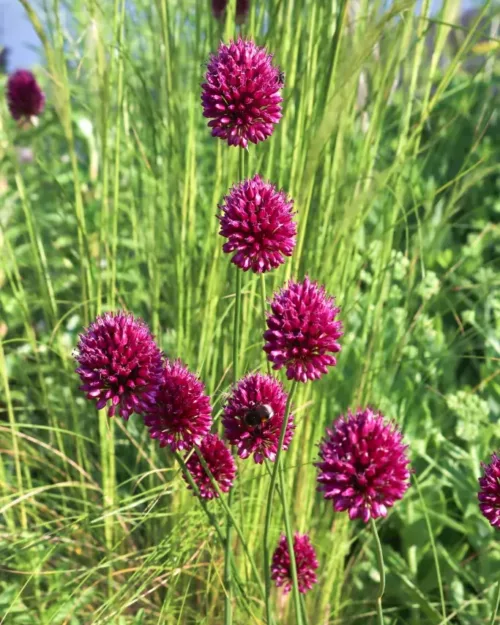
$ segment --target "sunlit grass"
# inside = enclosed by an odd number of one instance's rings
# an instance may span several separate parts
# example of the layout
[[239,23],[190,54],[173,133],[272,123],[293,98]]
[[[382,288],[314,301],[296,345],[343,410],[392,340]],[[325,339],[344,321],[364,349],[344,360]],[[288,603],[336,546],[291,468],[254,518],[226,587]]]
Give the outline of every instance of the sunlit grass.
[[[500,389],[498,382],[500,304],[498,270],[498,50],[488,32],[491,6],[486,3],[466,30],[455,28],[459,12],[454,0],[445,0],[431,19],[429,2],[398,1],[385,8],[363,1],[351,5],[324,0],[254,1],[246,25],[215,22],[205,0],[74,1],[67,8],[56,0],[36,6],[21,0],[41,39],[46,62],[37,73],[47,92],[47,109],[37,129],[21,132],[1,109],[2,194],[0,208],[0,550],[0,623],[168,625],[223,622],[223,552],[198,502],[187,490],[172,456],[151,442],[137,417],[126,423],[96,413],[79,391],[72,352],[82,327],[103,310],[124,307],[147,320],[167,356],[179,357],[200,374],[213,398],[217,429],[223,400],[231,382],[234,274],[218,237],[217,205],[239,176],[238,151],[211,138],[198,101],[207,57],[221,41],[241,33],[268,47],[286,74],[284,117],[271,140],[249,149],[246,175],[262,174],[294,197],[299,226],[297,253],[281,268],[265,276],[268,296],[289,277],[311,276],[336,296],[346,330],[338,366],[321,381],[300,387],[295,398],[296,436],[284,458],[292,519],[296,530],[309,532],[321,562],[319,585],[305,598],[309,624],[375,622],[376,563],[371,532],[335,513],[316,493],[317,445],[329,423],[349,406],[376,405],[403,427],[419,482],[380,527],[388,570],[386,609],[387,623],[483,623],[491,611],[500,553],[474,502],[479,464],[498,443]],[[269,477],[262,466],[241,461],[232,507],[256,562],[262,563],[262,538]],[[240,371],[263,369],[261,287],[257,275],[243,274]],[[235,623],[264,623],[264,604],[236,535],[233,550],[246,593],[235,592]],[[293,606],[273,593],[279,623],[293,623]],[[20,165],[13,146],[32,146],[35,161]],[[459,388],[474,398],[464,411],[449,402]],[[464,61],[480,49],[483,56],[473,73],[465,71]],[[273,515],[273,542],[283,529],[280,514]],[[209,506],[224,528],[224,511],[214,502]],[[460,34],[453,49],[448,38],[452,31]]]

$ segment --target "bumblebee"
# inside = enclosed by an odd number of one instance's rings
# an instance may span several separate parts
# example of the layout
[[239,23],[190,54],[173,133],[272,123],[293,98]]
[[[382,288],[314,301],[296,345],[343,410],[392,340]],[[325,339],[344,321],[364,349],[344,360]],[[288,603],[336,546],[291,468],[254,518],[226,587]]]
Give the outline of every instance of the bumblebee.
[[274,414],[273,410],[269,405],[263,404],[258,404],[247,411],[245,415],[244,420],[245,424],[251,427],[256,427],[260,426],[268,421]]

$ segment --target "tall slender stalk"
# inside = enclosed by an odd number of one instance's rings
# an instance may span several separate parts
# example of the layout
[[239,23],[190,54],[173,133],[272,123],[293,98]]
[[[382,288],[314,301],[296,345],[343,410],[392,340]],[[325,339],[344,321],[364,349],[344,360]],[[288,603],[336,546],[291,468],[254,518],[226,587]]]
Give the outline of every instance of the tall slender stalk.
[[[238,367],[240,334],[241,312],[241,286],[242,278],[240,269],[236,266],[235,283],[235,300],[233,330],[233,352],[232,356],[233,364],[233,380],[235,384],[239,376]],[[232,621],[232,603],[230,558],[231,556],[231,538],[233,522],[229,513],[227,517],[226,539],[224,563],[224,581],[226,589],[225,604],[225,625],[231,625]],[[242,181],[244,177],[244,151],[241,151],[239,164],[240,178]],[[229,511],[231,510],[234,488],[229,493],[227,505]]]
[[377,559],[380,576],[380,581],[379,590],[377,596],[377,612],[379,625],[384,625],[384,620],[382,606],[382,600],[385,590],[385,569],[384,565],[382,548],[377,529],[374,519],[372,517],[371,523],[373,534],[375,539]]
[[[264,324],[264,331],[268,330],[267,329],[266,318],[266,291],[265,276],[262,272],[260,275],[260,294],[262,309]],[[268,375],[272,374],[271,373],[271,368],[269,360],[266,357],[266,366]]]
[[198,447],[194,447],[198,457],[214,488],[218,495],[218,501],[224,510],[228,518],[231,522],[231,526],[235,528],[251,567],[253,573],[262,590],[263,588],[261,578],[242,531],[231,510],[226,502],[223,494],[206,461]]
[[300,597],[298,590],[298,586],[295,557],[293,546],[293,536],[284,494],[284,476],[281,475],[281,454],[283,443],[291,409],[292,399],[298,383],[294,381],[291,387],[287,400],[284,419],[281,429],[275,463],[274,463],[268,495],[264,532],[264,563],[266,586],[266,622],[271,625],[272,621],[272,613],[270,599],[271,582],[270,573],[270,550],[269,537],[271,524],[274,493],[278,476],[280,473],[280,488],[283,507],[283,512],[285,519],[285,526],[290,555],[290,562],[293,584],[293,592],[297,624],[302,622],[301,616]]
[[490,623],[489,625],[494,625],[496,620],[500,605],[500,579],[497,583],[497,593],[496,600]]

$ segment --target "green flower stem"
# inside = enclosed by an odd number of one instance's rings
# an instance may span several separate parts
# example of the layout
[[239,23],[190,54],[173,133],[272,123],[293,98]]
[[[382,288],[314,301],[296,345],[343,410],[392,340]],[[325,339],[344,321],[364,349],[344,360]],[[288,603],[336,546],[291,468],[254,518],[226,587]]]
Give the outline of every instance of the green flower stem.
[[[196,496],[198,501],[214,529],[222,546],[225,546],[226,540],[215,517],[210,510],[205,500],[201,496],[198,487],[194,481],[182,457],[178,452],[174,452],[175,458],[179,465],[184,476],[188,482]],[[230,563],[233,570],[236,582],[240,590],[241,596],[245,597],[246,595],[243,583],[239,577],[233,557],[231,553]],[[245,605],[246,609],[252,614],[248,605]]]
[[[267,329],[266,318],[266,294],[265,275],[263,272],[260,276],[260,292],[262,308],[263,317],[264,325],[264,331],[268,330]],[[269,360],[266,355],[266,363],[267,371],[268,375],[271,375],[271,368]]]
[[[224,564],[224,581],[227,593],[225,599],[225,625],[231,625],[232,621],[231,573],[230,560],[231,556],[232,540],[231,536],[233,524],[228,514],[227,519]],[[238,379],[238,351],[240,336],[241,304],[241,272],[239,268],[236,268],[235,302],[234,315],[233,338],[233,380],[235,384]],[[227,508],[230,510],[232,506],[233,494],[233,489],[231,489],[228,496]]]
[[377,598],[377,612],[379,625],[384,625],[384,620],[382,606],[382,600],[385,590],[385,569],[384,565],[382,548],[377,529],[374,519],[372,517],[371,523],[373,534],[375,539],[377,558],[378,566],[380,574],[380,583]]
[[281,453],[286,430],[288,423],[291,407],[292,399],[298,383],[294,382],[291,387],[287,400],[284,419],[281,429],[276,457],[271,477],[266,512],[264,532],[264,562],[266,586],[266,620],[268,625],[272,624],[272,618],[270,598],[271,584],[271,573],[270,569],[271,563],[269,538],[272,515],[274,492],[276,487],[276,483],[279,473],[281,495],[285,524],[285,528],[289,547],[291,568],[293,584],[293,592],[296,615],[296,622],[300,625],[302,622],[301,616],[300,599],[298,588],[296,566],[293,545],[293,539],[284,490],[284,478],[281,467]]
[[494,625],[496,620],[500,605],[500,579],[497,584],[497,593],[495,605],[494,609],[490,623],[490,625]]
[[218,495],[218,501],[226,513],[229,523],[234,527],[249,561],[252,571],[256,579],[263,594],[264,594],[264,586],[254,560],[251,554],[242,531],[231,510],[225,500],[225,497],[204,458],[198,447],[195,447],[195,451],[202,465]]

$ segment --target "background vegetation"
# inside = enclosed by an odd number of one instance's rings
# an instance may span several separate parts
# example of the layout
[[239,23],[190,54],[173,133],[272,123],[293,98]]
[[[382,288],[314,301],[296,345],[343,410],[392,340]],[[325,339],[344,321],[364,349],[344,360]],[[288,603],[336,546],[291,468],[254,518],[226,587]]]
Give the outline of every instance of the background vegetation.
[[[480,464],[500,442],[499,151],[500,147],[498,39],[490,34],[499,13],[487,2],[461,27],[456,0],[445,0],[431,15],[429,1],[397,0],[391,4],[326,0],[254,0],[245,26],[214,21],[207,0],[73,0],[69,5],[49,0],[35,6],[20,0],[39,34],[46,61],[38,73],[49,103],[38,128],[24,131],[14,125],[3,102],[0,123],[1,191],[0,219],[0,622],[6,625],[116,624],[129,625],[221,623],[223,607],[222,553],[194,497],[187,490],[171,457],[151,442],[137,417],[127,423],[98,414],[79,392],[72,354],[79,332],[100,311],[123,307],[146,319],[167,355],[181,358],[202,376],[214,398],[217,417],[230,381],[234,271],[222,252],[216,217],[217,204],[238,177],[238,152],[211,138],[201,114],[200,89],[207,55],[239,30],[269,48],[286,74],[284,117],[272,139],[249,150],[248,175],[259,172],[295,197],[300,232],[296,254],[282,269],[267,276],[268,295],[290,276],[312,276],[337,296],[346,330],[338,367],[321,381],[303,386],[296,397],[297,433],[285,460],[296,529],[310,532],[321,564],[320,582],[305,599],[310,624],[373,622],[377,575],[373,538],[361,522],[352,523],[323,502],[315,490],[317,445],[327,425],[348,408],[369,403],[400,423],[411,446],[413,486],[380,527],[389,576],[384,606],[387,623],[480,625],[492,614],[493,587],[500,573],[499,540],[477,509],[476,494]],[[262,560],[261,543],[268,478],[263,467],[240,461],[234,509],[259,564]],[[257,277],[245,274],[241,346],[245,371],[262,367],[262,315]],[[262,603],[250,581],[245,596],[236,596],[235,623],[263,623]],[[287,600],[275,593],[282,624],[292,622]],[[234,540],[243,579],[250,578],[246,560]],[[274,536],[282,530],[279,515],[275,515]],[[210,508],[223,521],[221,509],[213,501]]]

